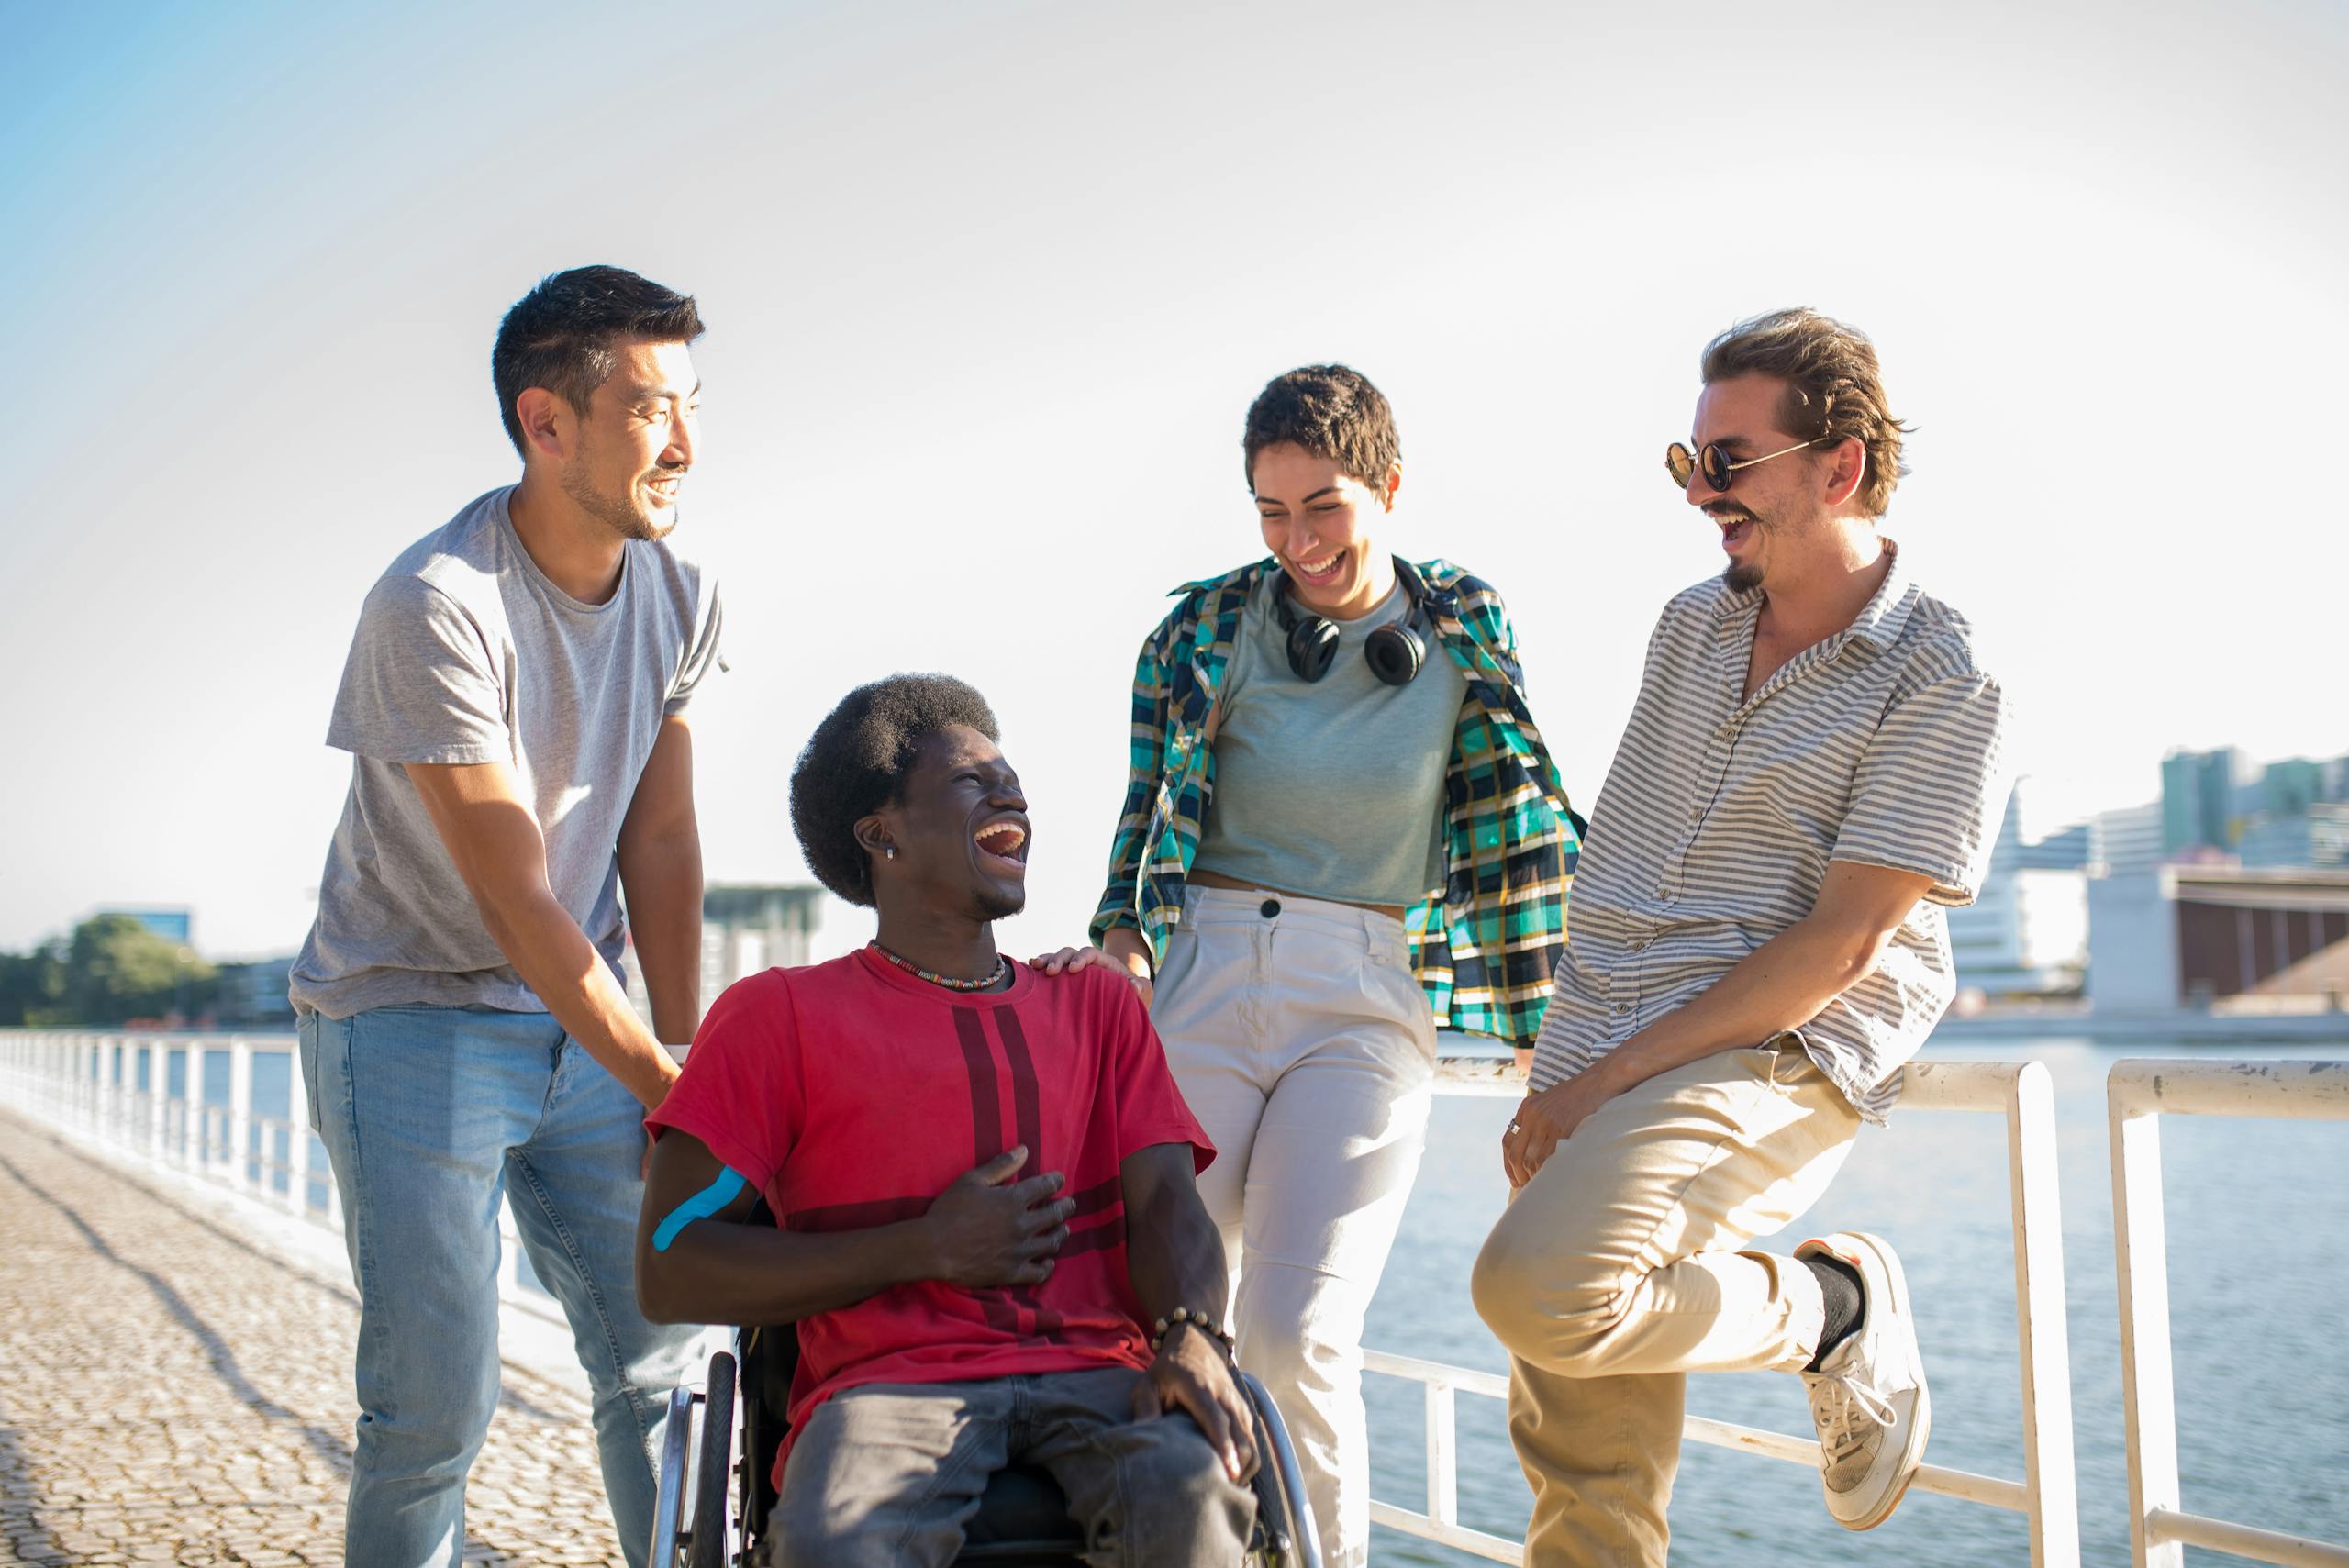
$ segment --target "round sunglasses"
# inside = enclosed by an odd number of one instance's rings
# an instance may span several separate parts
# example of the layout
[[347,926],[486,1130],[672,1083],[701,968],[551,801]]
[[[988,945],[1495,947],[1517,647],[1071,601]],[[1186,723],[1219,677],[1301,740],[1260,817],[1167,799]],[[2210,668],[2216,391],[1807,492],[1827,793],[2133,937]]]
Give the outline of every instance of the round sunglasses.
[[1710,488],[1717,493],[1730,490],[1736,472],[1820,443],[1824,438],[1805,441],[1752,459],[1731,462],[1717,443],[1708,443],[1695,455],[1684,445],[1675,441],[1667,447],[1666,466],[1675,488],[1686,490],[1693,475],[1700,473]]

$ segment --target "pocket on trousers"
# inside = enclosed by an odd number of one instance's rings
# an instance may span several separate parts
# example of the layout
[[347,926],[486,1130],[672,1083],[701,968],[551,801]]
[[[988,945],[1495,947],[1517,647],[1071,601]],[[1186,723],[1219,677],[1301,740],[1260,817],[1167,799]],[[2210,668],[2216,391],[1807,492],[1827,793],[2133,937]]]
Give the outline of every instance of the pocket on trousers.
[[1375,950],[1363,956],[1358,972],[1363,993],[1372,1016],[1399,1029],[1410,1042],[1417,1055],[1431,1068],[1437,1058],[1438,1040],[1427,996],[1397,940],[1395,951]]
[[1175,1009],[1169,1004],[1177,1003],[1198,960],[1199,933],[1188,923],[1178,923],[1167,935],[1163,953],[1154,969],[1150,1009],[1154,1025]]
[[297,1056],[305,1091],[306,1118],[309,1129],[314,1133],[322,1131],[322,1120],[318,1065],[318,1037],[320,1029],[327,1023],[322,1015],[312,1012],[302,1020],[297,1032]]
[[1763,1082],[1769,1095],[1789,1114],[1800,1118],[1801,1108],[1816,1085],[1827,1080],[1810,1057],[1801,1036],[1798,1031],[1786,1031],[1744,1053],[1752,1062],[1754,1075]]

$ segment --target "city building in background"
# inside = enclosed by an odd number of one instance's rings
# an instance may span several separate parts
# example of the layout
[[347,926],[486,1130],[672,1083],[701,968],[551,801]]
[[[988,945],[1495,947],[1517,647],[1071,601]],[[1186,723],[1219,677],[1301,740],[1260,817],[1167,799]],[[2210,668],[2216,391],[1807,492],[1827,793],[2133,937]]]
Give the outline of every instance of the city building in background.
[[[2349,1006],[2349,756],[2251,762],[2236,747],[2174,751],[2160,762],[2160,797],[2139,805],[2098,809],[2030,776],[2016,782],[1977,901],[1946,916],[1963,1011],[1998,1004],[2087,1003],[2096,1014],[2217,1010],[2221,1013]],[[705,1007],[735,981],[768,968],[813,962],[827,894],[809,884],[713,884],[705,890],[701,996]],[[204,995],[187,995],[173,1013],[222,1029],[289,1029],[295,1019],[285,1002],[290,956],[219,964]],[[176,948],[193,950],[194,913],[184,906],[125,906],[95,912],[127,917]],[[650,1016],[632,944],[622,960],[630,1002]],[[69,942],[61,937],[41,950],[55,965],[67,962]]]
[[2065,818],[2039,780],[2019,778],[2010,795],[1984,884],[1974,904],[1948,911],[1948,927],[1958,985],[1976,999],[1999,1000],[2078,996],[2088,960],[2087,883],[2094,835],[2089,822]]
[[[811,944],[827,895],[813,885],[714,884],[705,890],[702,948],[701,1001],[705,1008],[733,981],[777,965],[802,965],[811,961]],[[294,954],[255,961],[218,964],[214,998],[198,1023],[226,1030],[284,1030],[295,1028],[295,1018],[287,995]],[[650,1019],[649,1006],[631,942],[622,957],[628,995],[639,1012]]]
[[2123,875],[2151,872],[2163,862],[2163,808],[2159,800],[2136,806],[2099,811],[2088,819],[2089,863],[2095,875]]
[[2098,1013],[2194,1010],[2248,1011],[2340,1004],[2349,990],[2349,757],[2250,762],[2237,748],[2174,751],[2160,763],[2161,797],[2144,805],[2076,814],[2029,777],[2017,782],[1977,903],[1947,917],[1962,999],[1971,1005],[2086,997]]
[[2287,868],[2299,866],[2325,869],[2349,868],[2349,803],[2316,803],[2290,815],[2263,817],[2247,826],[2236,848],[2240,863],[2246,868]]
[[2330,762],[2296,758],[2267,764],[2263,773],[2253,813],[2287,817],[2344,799],[2344,775],[2349,773],[2349,757]]
[[288,995],[295,954],[281,957],[248,962],[223,962],[216,967],[216,993],[209,1019],[213,1027],[227,1029],[292,1029],[296,1018]]
[[2134,874],[2097,879],[2090,884],[2088,995],[2098,1012],[2150,1013],[2231,1003],[2240,1009],[2276,1005],[2281,998],[2325,998],[2336,1008],[2349,994],[2349,871],[2178,864]]
[[105,907],[93,911],[92,917],[122,917],[137,921],[142,927],[165,940],[183,947],[193,947],[193,911],[185,906],[139,906]]
[[2243,864],[2273,867],[2342,864],[2339,828],[2349,803],[2349,757],[2324,760],[2299,758],[2271,762],[2254,774],[2236,748],[2174,752],[2162,762],[2161,842],[2163,861],[2196,860],[2209,864],[2213,854],[2239,854]]
[[[802,965],[810,962],[812,942],[827,895],[813,884],[711,884],[705,889],[702,947],[701,1003],[706,1009],[733,982],[772,967]],[[631,940],[623,959],[628,995],[640,1014],[650,1019],[650,1007]]]
[[2229,747],[2208,751],[2174,751],[2161,762],[2162,848],[2165,858],[2198,848],[2222,851],[2232,849],[2238,833],[2237,789],[2245,780],[2245,766],[2238,750]]

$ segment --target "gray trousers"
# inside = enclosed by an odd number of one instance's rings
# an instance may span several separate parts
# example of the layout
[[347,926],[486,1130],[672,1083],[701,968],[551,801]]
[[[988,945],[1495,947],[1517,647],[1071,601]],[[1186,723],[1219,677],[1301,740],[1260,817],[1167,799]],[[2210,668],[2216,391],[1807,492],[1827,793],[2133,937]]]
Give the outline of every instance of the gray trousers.
[[784,1568],[945,1568],[956,1556],[990,1475],[1015,1462],[1043,1469],[1060,1485],[1086,1542],[1085,1560],[1096,1568],[1234,1568],[1243,1558],[1255,1507],[1251,1490],[1230,1480],[1199,1428],[1183,1412],[1136,1423],[1131,1406],[1141,1372],[1108,1369],[927,1385],[866,1385],[818,1406],[794,1440],[768,1539],[769,1562]]

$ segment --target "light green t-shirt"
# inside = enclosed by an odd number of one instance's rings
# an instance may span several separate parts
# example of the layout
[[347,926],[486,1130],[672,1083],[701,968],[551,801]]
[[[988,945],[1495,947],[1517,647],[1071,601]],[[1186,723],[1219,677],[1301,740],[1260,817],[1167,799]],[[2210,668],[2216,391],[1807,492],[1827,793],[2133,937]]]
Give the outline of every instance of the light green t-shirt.
[[1213,745],[1214,787],[1194,865],[1252,884],[1315,897],[1370,905],[1412,906],[1443,884],[1446,862],[1442,825],[1445,777],[1466,688],[1465,676],[1422,618],[1414,628],[1427,650],[1419,675],[1402,688],[1386,686],[1372,673],[1362,651],[1371,631],[1410,614],[1409,595],[1400,583],[1366,616],[1338,625],[1341,645],[1324,679],[1308,684],[1290,670],[1272,598],[1281,579],[1268,573],[1249,599],[1219,697],[1222,709]]

